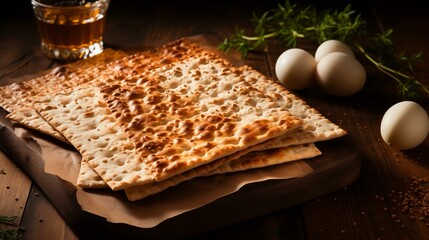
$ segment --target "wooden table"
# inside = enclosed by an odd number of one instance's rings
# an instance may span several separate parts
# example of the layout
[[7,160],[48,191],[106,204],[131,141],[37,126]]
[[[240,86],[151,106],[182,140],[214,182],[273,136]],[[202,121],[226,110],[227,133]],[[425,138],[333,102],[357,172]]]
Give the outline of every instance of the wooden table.
[[[429,139],[415,149],[401,152],[386,145],[380,135],[380,121],[387,108],[403,99],[394,94],[394,84],[391,80],[375,72],[369,72],[366,86],[359,94],[345,98],[328,97],[316,87],[297,93],[300,97],[348,131],[348,135],[358,146],[362,162],[360,175],[354,182],[343,188],[292,207],[207,233],[197,237],[203,239],[429,239],[429,186],[426,181],[429,175]],[[275,1],[217,1],[185,3],[181,1],[149,3],[145,1],[126,1],[112,0],[109,12],[105,40],[106,47],[117,49],[137,48],[165,43],[183,37],[205,34],[220,41],[234,32],[236,26],[250,28],[249,19],[253,11],[260,13],[275,6]],[[78,239],[70,229],[38,186],[10,159],[0,152],[0,215],[18,216],[14,223],[26,230],[23,239]],[[39,47],[39,41],[29,1],[14,1],[10,14],[0,16],[0,84],[6,84],[23,76],[53,67],[56,63],[42,56]],[[426,9],[418,4],[407,1],[397,6],[384,2],[369,3],[355,2],[353,6],[365,15],[373,29],[394,29],[394,44],[408,53],[418,53],[429,54],[429,16]],[[271,43],[264,51],[252,52],[245,61],[267,76],[274,77],[274,64],[277,57],[286,48]],[[416,67],[417,78],[429,87],[429,63],[422,63]],[[325,6],[343,8],[345,3],[331,1]],[[407,197],[420,200],[424,207],[411,205]],[[417,101],[429,111],[428,98]],[[312,52],[317,46],[313,44],[302,45]],[[17,12],[20,17],[9,18]],[[421,211],[427,215],[421,217]]]

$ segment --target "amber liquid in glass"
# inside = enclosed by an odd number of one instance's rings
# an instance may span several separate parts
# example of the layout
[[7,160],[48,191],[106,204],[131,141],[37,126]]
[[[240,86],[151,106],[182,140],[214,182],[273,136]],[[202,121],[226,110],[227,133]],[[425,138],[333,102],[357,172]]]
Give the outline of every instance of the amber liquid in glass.
[[78,24],[68,24],[48,23],[44,21],[37,19],[37,24],[43,43],[49,48],[72,48],[76,49],[89,47],[91,45],[102,41],[102,36],[105,24],[105,18],[103,17],[95,21],[86,23]]
[[43,5],[44,0],[38,0],[39,2],[33,1],[33,8],[35,13],[37,26],[41,40],[42,52],[50,58],[66,61],[87,58],[98,54],[103,51],[103,34],[105,26],[105,14],[107,10],[109,1],[74,1],[76,0],[65,1],[61,0],[49,1],[52,5]]

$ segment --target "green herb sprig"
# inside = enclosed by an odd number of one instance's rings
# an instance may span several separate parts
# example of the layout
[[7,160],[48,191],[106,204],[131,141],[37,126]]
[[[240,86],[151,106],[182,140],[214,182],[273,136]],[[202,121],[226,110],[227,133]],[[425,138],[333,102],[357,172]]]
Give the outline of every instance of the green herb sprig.
[[243,29],[237,29],[236,32],[219,44],[218,48],[226,53],[235,48],[240,54],[244,60],[250,51],[264,47],[269,39],[277,39],[284,43],[288,47],[296,47],[299,41],[304,39],[315,41],[320,44],[324,41],[331,39],[336,39],[348,44],[355,52],[360,54],[384,74],[395,80],[400,95],[406,98],[415,98],[420,97],[422,93],[429,97],[429,89],[415,78],[414,67],[415,63],[422,60],[423,56],[421,52],[414,55],[408,55],[404,52],[399,51],[394,45],[392,41],[393,29],[388,29],[384,32],[375,34],[371,36],[368,32],[366,22],[361,15],[352,10],[350,3],[342,10],[330,9],[322,11],[318,11],[315,6],[308,6],[303,8],[286,0],[283,4],[278,3],[277,7],[265,12],[260,17],[254,13],[250,20],[254,27],[254,33],[248,36]]
[[[22,239],[24,233],[24,229],[20,228],[11,228],[7,229],[3,229],[5,230],[0,229],[0,240],[17,240]],[[9,225],[14,223],[12,222],[18,217],[14,216],[0,216],[0,222],[1,224],[5,224]]]

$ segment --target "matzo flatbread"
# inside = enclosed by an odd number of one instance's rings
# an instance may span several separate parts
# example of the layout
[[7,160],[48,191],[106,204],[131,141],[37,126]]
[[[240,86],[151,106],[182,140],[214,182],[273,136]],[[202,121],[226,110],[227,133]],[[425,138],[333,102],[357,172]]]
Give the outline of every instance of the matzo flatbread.
[[129,55],[121,51],[115,51],[111,49],[106,49],[103,53],[88,59],[83,60],[70,64],[58,67],[41,76],[22,83],[15,83],[5,86],[0,86],[0,94],[2,97],[0,100],[0,106],[9,112],[7,118],[17,122],[26,127],[37,130],[63,141],[62,136],[43,119],[39,117],[32,106],[32,99],[37,96],[41,96],[63,91],[77,86],[90,85],[97,85],[98,82],[103,83],[111,76],[115,76],[123,78],[127,78],[139,73],[144,73],[145,71],[188,58],[192,56],[199,56],[203,54],[214,54],[205,51],[196,44],[185,38],[182,38],[177,40],[153,49],[148,50]]
[[[132,78],[107,81],[108,85],[101,88],[104,97],[115,117],[123,127],[143,159],[151,168],[156,179],[160,181],[244,149],[286,133],[300,126],[301,122],[282,109],[269,98],[255,89],[238,75],[231,71],[216,59],[210,56],[201,56],[174,63],[165,67],[165,72],[158,71],[154,74],[136,75]],[[117,81],[121,84],[112,84]]]
[[[192,57],[197,58],[202,56],[206,56],[213,61],[218,61],[219,65],[224,65],[218,68],[230,69],[234,71],[249,83],[261,92],[272,98],[277,103],[296,117],[303,120],[303,126],[298,133],[285,135],[285,139],[277,138],[278,142],[271,141],[274,147],[285,146],[327,140],[343,136],[347,133],[336,124],[333,123],[315,109],[308,105],[305,101],[286,89],[278,82],[265,76],[251,67],[246,65],[236,68],[226,60],[211,52],[206,51],[194,43],[184,39],[181,42],[180,47],[176,47],[174,50],[182,53],[175,53],[184,59]],[[161,75],[171,79],[180,78],[168,66],[145,69],[147,75]],[[130,64],[135,66],[133,72],[138,72],[139,64]],[[139,62],[140,60],[135,60],[135,63]],[[118,64],[121,61],[118,61],[114,64]],[[167,47],[164,51],[168,51]],[[134,56],[138,59],[141,58]],[[198,52],[194,54],[190,53]],[[267,148],[270,148],[267,144]]]
[[[71,92],[58,93],[52,96],[39,98],[36,107],[40,114],[53,126],[68,139],[71,144],[81,153],[83,165],[80,167],[86,167],[85,162],[94,169],[112,190],[117,190],[131,186],[150,182],[154,180],[148,168],[142,164],[133,146],[122,129],[118,127],[116,120],[112,115],[107,105],[103,100],[96,88],[84,88],[80,89],[75,89]],[[90,172],[90,169],[81,169],[78,182],[84,181],[84,179],[94,179],[94,174]]]
[[[302,128],[298,129],[298,133],[284,135],[271,140],[269,144],[265,144],[263,149],[267,149],[277,147],[286,146],[330,139],[344,135],[346,132],[331,122],[305,103],[305,102],[283,88],[279,84],[272,94],[262,83],[260,87],[256,82],[259,81],[263,81],[263,83],[274,83],[274,81],[270,80],[253,70],[254,69],[244,67],[237,69],[244,78],[246,80],[253,85],[254,83],[261,92],[267,93],[271,96],[283,107],[299,118],[303,120],[305,124]],[[133,195],[132,198],[137,199],[144,196],[152,191],[155,192],[160,191],[169,186],[173,186],[181,182],[192,178],[201,174],[209,168],[209,166],[204,166],[204,170],[196,170],[177,177],[165,182],[157,183],[153,183],[150,188],[143,187],[135,187],[131,189],[126,189],[127,195],[129,196]],[[167,67],[154,69],[150,73],[161,74],[167,76],[174,76],[175,79],[180,76],[167,72],[174,71]],[[224,67],[231,69],[231,65],[225,65]],[[145,192],[140,197],[138,192]],[[161,73],[165,71],[168,73]]]
[[20,124],[29,128],[40,132],[55,138],[65,143],[69,143],[67,139],[59,132],[54,128],[42,117],[40,115],[34,108],[21,108],[20,112],[11,111],[7,116],[8,119],[20,123]]
[[[11,112],[23,107],[31,107],[32,98],[36,96],[62,91],[68,89],[72,86],[80,85],[83,82],[89,81],[106,69],[106,64],[116,59],[126,56],[128,55],[121,51],[117,51],[110,49],[105,49],[104,52],[91,58],[85,60],[72,63],[66,65],[62,65],[48,71],[42,75],[26,81],[18,83],[14,83],[0,87],[0,94],[3,98],[0,98],[0,106],[4,108],[6,111]],[[76,77],[84,75],[86,76],[83,78]],[[86,71],[91,68],[93,71]],[[93,67],[97,65],[97,69]]]
[[[137,73],[143,73],[151,69],[157,68],[173,62],[182,60],[194,56],[200,56],[205,54],[216,55],[203,49],[191,41],[184,38],[182,38],[154,49],[137,53],[126,57],[121,57],[117,60],[109,63],[108,67],[98,64],[91,67],[91,62],[86,61],[85,68],[79,70],[79,65],[69,70],[60,69],[54,70],[42,78],[29,81],[28,84],[13,84],[9,86],[0,87],[0,92],[4,98],[0,99],[0,105],[9,111],[16,110],[7,117],[26,126],[46,133],[63,140],[60,135],[51,126],[40,119],[31,107],[27,108],[19,109],[22,104],[25,106],[31,105],[31,98],[27,100],[27,96],[32,96],[46,92],[48,93],[65,89],[82,84],[94,81],[103,82],[111,76],[116,75],[121,78],[127,78]],[[285,102],[288,107],[298,101],[303,102],[298,105],[307,104],[285,89],[276,82],[263,76],[248,66],[241,67],[245,72],[246,80],[255,85],[259,90],[276,98],[278,102]],[[317,117],[312,120],[323,121],[322,128],[318,127],[314,124],[305,124],[309,127],[305,130],[309,142],[311,142],[311,138],[316,137],[320,140],[325,140],[344,135],[345,131],[335,126],[320,114],[316,113]],[[315,110],[307,106],[299,111],[302,117],[306,110],[314,115]],[[106,50],[106,56],[117,54]],[[310,128],[314,128],[311,134],[307,133]],[[37,94],[31,93],[35,90]],[[37,85],[37,89],[32,87]],[[256,80],[262,77],[262,80]]]
[[[195,177],[204,176],[229,172],[241,171],[259,166],[278,164],[283,162],[303,159],[319,155],[320,151],[312,144],[306,144],[294,146],[289,146],[292,144],[296,144],[298,138],[292,137],[298,129],[294,129],[289,133],[291,141],[282,136],[268,140],[267,141],[250,147],[223,158],[217,160],[199,168],[191,170],[192,174],[189,173],[181,174],[165,181],[155,183],[126,189],[129,196],[133,196],[132,199],[140,199],[176,185],[184,181],[189,180]],[[83,160],[78,179],[78,186],[82,188],[98,188],[109,187],[94,170]],[[272,161],[260,161],[256,160],[248,161],[248,155],[252,155],[254,151],[262,155],[265,149],[281,148],[279,147],[286,149],[281,152],[287,152],[287,158],[280,158],[279,154],[271,153],[265,159],[272,157]],[[291,150],[287,150],[288,146],[292,148]],[[234,161],[234,163],[230,165],[230,161]],[[138,193],[144,193],[140,197]],[[255,157],[251,157],[250,159],[255,159]]]
[[81,160],[81,165],[79,171],[78,178],[76,183],[76,187],[77,186],[84,189],[88,189],[105,188],[109,187],[106,183],[96,171],[90,166],[86,160],[82,161]]
[[[302,124],[286,112],[276,110],[277,106],[262,94],[232,74],[231,82],[225,81],[227,72],[221,72],[222,79],[217,80],[230,86],[235,85],[227,95],[216,99],[217,91],[207,91],[203,95],[196,94],[197,88],[193,92],[189,81],[194,77],[198,84],[204,84],[197,75],[190,74],[180,89],[180,80],[174,83],[179,90],[171,90],[170,82],[163,79],[149,79],[144,76],[136,81],[146,81],[146,84],[133,85],[131,89],[126,85],[114,85],[102,88],[112,111],[120,123],[124,123],[126,132],[141,155],[145,166],[139,168],[148,168],[152,170],[152,175],[159,181],[214,160],[234,153],[256,144],[285,133]],[[89,158],[88,163],[106,180],[104,176],[109,170],[96,169],[105,164],[99,162],[95,163],[92,156],[86,156],[87,152],[81,150],[87,146],[83,144],[78,131],[74,134],[69,129],[73,127],[63,128],[67,123],[64,119],[71,118],[64,115],[71,113],[75,115],[78,108],[72,105],[73,109],[58,110],[59,106],[67,106],[73,100],[67,99],[63,94],[54,106],[45,107],[40,109],[40,114],[69,139],[82,154],[84,158]],[[202,63],[200,57],[187,64],[196,72],[201,70],[199,65],[195,66],[195,61]],[[82,100],[88,93],[81,95],[77,90],[70,95]],[[244,125],[236,128],[235,123],[245,118],[245,123],[258,125]],[[108,178],[106,182],[113,189],[129,187],[129,183],[119,186],[111,186]],[[162,143],[171,145],[164,149],[157,149]],[[245,111],[239,104],[247,105],[251,112]],[[100,103],[100,99],[93,95],[91,100]],[[195,95],[192,97],[183,97],[183,92]],[[203,124],[194,131],[194,123]],[[175,132],[176,136],[168,138],[169,132]],[[215,66],[212,62],[203,59],[208,65]],[[202,115],[200,104],[204,104],[205,108]],[[231,106],[233,111],[222,104],[226,103]],[[46,114],[56,106],[52,115]],[[162,84],[166,84],[164,90],[164,96],[160,95],[163,91]],[[86,109],[86,113],[94,111],[98,115],[98,111]],[[143,183],[137,181],[132,184],[139,185]],[[226,130],[229,135],[221,136]],[[217,103],[210,105],[210,100]],[[184,146],[180,141],[187,142]],[[212,106],[212,110],[205,109]],[[236,103],[237,98],[242,100]],[[247,104],[245,99],[249,99]]]
[[284,135],[285,138],[289,138],[286,142],[294,141],[290,138],[300,138],[295,140],[300,143],[309,142],[307,143],[327,140],[343,136],[347,133],[347,132],[321,114],[314,108],[308,105],[305,101],[286,89],[278,82],[268,78],[248,65],[245,65],[238,68],[245,80],[260,91],[271,97],[276,103],[289,111],[293,115],[299,119],[303,120],[303,124],[301,128],[297,130],[297,133],[293,135]]
[[[133,87],[134,85],[147,84],[146,78],[164,78],[164,82],[169,82],[169,87],[175,90],[178,86],[175,79],[185,82],[187,76],[197,77],[213,70],[219,71],[217,77],[233,72],[250,85],[254,85],[259,92],[269,96],[286,111],[303,121],[303,127],[298,129],[298,134],[283,134],[276,137],[270,137],[268,141],[250,146],[241,146],[245,149],[235,151],[225,152],[226,157],[216,159],[211,162],[202,162],[203,165],[194,164],[192,169],[183,168],[179,171],[173,167],[168,173],[158,175],[158,182],[152,184],[157,190],[164,188],[159,186],[171,186],[194,177],[203,175],[217,167],[222,166],[232,160],[246,152],[325,140],[345,135],[345,131],[325,118],[300,99],[280,86],[270,87],[269,84],[276,84],[271,79],[267,79],[261,74],[246,66],[239,68],[235,68],[228,62],[210,52],[204,50],[187,39],[181,39],[155,49],[120,58],[103,66],[96,65],[82,70],[75,70],[70,72],[74,77],[55,81],[59,86],[47,92],[50,94],[77,86],[105,84],[116,84],[119,79],[126,84],[120,83],[126,87]],[[182,66],[174,69],[170,67],[181,62],[187,61],[191,59],[206,59],[205,69],[198,69],[201,62],[194,62],[186,66]],[[43,119],[36,116],[28,121],[23,118],[14,117],[17,121],[26,124],[36,123],[35,129],[41,129]],[[124,186],[117,186],[116,189],[125,188],[128,196],[132,189],[146,188],[146,184],[136,187],[127,187],[129,183],[124,183]],[[82,177],[81,186],[85,186],[85,180],[89,186],[92,177],[95,182],[99,181],[97,173],[91,177]],[[135,97],[144,96],[145,92],[142,90],[139,95],[125,89],[125,94]],[[132,119],[131,115],[124,116],[123,113],[116,112],[115,118],[124,119]],[[127,102],[125,106],[129,109],[137,110],[140,105]],[[202,91],[196,87],[200,84],[192,84],[188,87],[193,90],[194,95]],[[41,85],[39,95],[45,95],[44,90],[53,84]],[[15,116],[26,112],[18,110],[10,114],[11,118]],[[136,131],[136,135],[130,136],[135,140],[143,136]],[[139,199],[145,196],[137,192],[133,199]],[[178,96],[185,95],[190,91],[180,90]],[[189,70],[192,74],[182,74],[183,69]],[[42,130],[47,133],[55,129],[47,123],[52,129]],[[33,111],[31,100],[27,110]],[[181,117],[187,110],[176,113]],[[217,91],[223,87],[228,85],[219,84]],[[56,78],[52,74],[46,78]],[[203,102],[200,107],[204,107],[206,102]],[[218,67],[211,68],[212,63]],[[20,94],[11,97],[19,98]],[[164,118],[164,114],[156,117]],[[125,128],[126,133],[131,128]],[[83,173],[90,173],[89,169]],[[143,88],[153,87],[147,85]],[[221,106],[221,102],[215,105]],[[174,175],[182,171],[182,174]],[[238,161],[235,167],[239,166]],[[18,92],[26,89],[22,88]]]
[[312,143],[306,143],[308,144],[293,145],[288,147],[274,148],[262,151],[252,151],[247,154],[236,160],[230,161],[211,171],[204,176],[208,176],[218,174],[222,174],[252,169],[270,166],[283,163],[299,160],[311,158],[321,155],[321,151]]
[[[298,144],[309,143],[340,137],[347,133],[337,125],[333,123],[291,92],[287,91],[284,87],[270,79],[248,66],[237,68],[226,66],[229,69],[233,69],[248,82],[256,87],[260,91],[265,93],[273,99],[282,107],[298,118],[303,120],[303,126],[294,131],[292,134],[286,134],[270,140],[262,146],[259,150],[275,148],[289,146]],[[160,183],[154,183],[147,187],[141,186],[125,189],[127,196],[131,200],[138,200],[190,179],[194,177],[206,174],[207,168],[215,169],[209,171],[220,172],[225,171],[229,168],[228,161],[214,167],[209,165],[201,167],[204,169],[195,169],[192,171]],[[174,71],[166,68],[160,68],[152,70],[157,72],[170,71]],[[231,170],[239,168],[239,164],[242,159],[238,159],[234,168],[228,169]],[[165,74],[172,76],[173,74]],[[312,153],[316,154],[316,150]],[[224,170],[217,170],[218,168]]]
[[313,157],[320,155],[320,151],[312,144],[292,146],[283,148],[273,149],[275,151],[268,150],[262,151],[258,151],[258,147],[247,149],[240,158],[233,158],[225,157],[185,172],[160,182],[156,182],[141,186],[137,186],[124,189],[127,197],[130,201],[135,201],[143,199],[149,196],[163,191],[169,188],[194,178],[240,171],[263,167],[270,166],[296,160]]
[[91,81],[96,78],[99,74],[107,69],[107,63],[120,58],[127,56],[126,52],[114,50],[107,48],[102,53],[91,58],[60,66],[45,72],[44,74],[29,80],[23,82],[0,86],[0,106],[10,113],[7,116],[7,118],[31,129],[37,130],[65,142],[67,142],[61,134],[60,134],[39,115],[32,106],[32,102],[35,97],[66,90],[74,86],[77,86]]

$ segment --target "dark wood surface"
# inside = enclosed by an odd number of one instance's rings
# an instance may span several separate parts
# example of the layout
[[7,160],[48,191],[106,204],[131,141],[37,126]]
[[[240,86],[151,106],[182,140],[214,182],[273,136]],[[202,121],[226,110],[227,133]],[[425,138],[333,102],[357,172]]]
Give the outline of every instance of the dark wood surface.
[[[213,231],[197,237],[203,239],[429,239],[429,216],[421,217],[422,206],[416,206],[410,211],[404,197],[407,192],[428,207],[429,186],[421,181],[419,189],[413,185],[416,180],[429,178],[429,140],[412,150],[402,152],[391,148],[382,141],[379,130],[381,118],[389,106],[401,100],[394,93],[394,82],[377,73],[370,71],[365,89],[357,95],[345,98],[328,97],[316,87],[296,93],[312,106],[348,131],[348,136],[358,147],[362,162],[360,174],[356,181],[341,189],[295,206]],[[162,44],[179,38],[203,34],[215,41],[220,41],[234,32],[236,26],[250,28],[249,19],[253,11],[260,13],[276,5],[275,1],[206,1],[188,3],[159,1],[151,3],[144,1],[129,1],[111,0],[105,36],[105,46],[117,49],[134,49]],[[12,160],[1,155],[0,196],[0,215],[15,215],[20,217],[14,223],[26,229],[23,239],[77,239],[77,235],[67,225],[43,193]],[[15,1],[9,13],[0,16],[0,84],[5,84],[52,67],[58,64],[44,57],[40,52],[38,36],[29,1]],[[429,52],[429,41],[427,9],[414,2],[403,2],[399,5],[381,1],[366,3],[356,1],[354,6],[368,18],[372,27],[379,30],[394,28],[394,42],[397,47],[411,53],[422,51],[424,55]],[[245,62],[266,75],[274,77],[274,64],[277,57],[285,48],[273,43],[264,50],[251,53]],[[416,67],[417,77],[429,87],[429,64],[425,62]],[[321,7],[325,6],[343,8],[345,1],[331,1],[325,5],[318,3]],[[427,98],[418,102],[428,111],[429,105]],[[316,45],[306,44],[305,48],[313,52]]]

